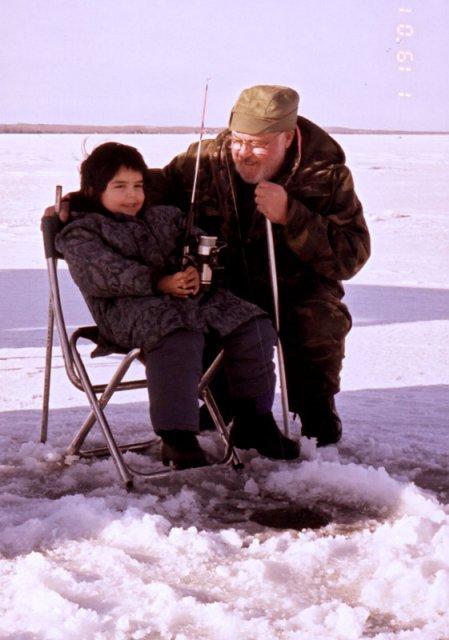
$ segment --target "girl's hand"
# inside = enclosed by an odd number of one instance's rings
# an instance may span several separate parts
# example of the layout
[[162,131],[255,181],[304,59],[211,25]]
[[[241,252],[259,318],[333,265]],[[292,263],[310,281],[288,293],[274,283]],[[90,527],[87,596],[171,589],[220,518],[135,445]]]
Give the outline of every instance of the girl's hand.
[[185,298],[196,295],[200,288],[200,279],[198,271],[193,266],[189,266],[183,271],[178,272],[172,275],[163,276],[159,281],[157,287],[159,291],[173,296],[179,298]]

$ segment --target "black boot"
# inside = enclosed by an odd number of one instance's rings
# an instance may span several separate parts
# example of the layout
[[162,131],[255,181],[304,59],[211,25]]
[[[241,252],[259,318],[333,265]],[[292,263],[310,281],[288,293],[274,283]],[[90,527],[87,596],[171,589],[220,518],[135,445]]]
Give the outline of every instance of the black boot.
[[172,466],[178,470],[204,466],[208,465],[205,455],[198,442],[196,436],[192,431],[172,430],[167,430],[159,433],[162,440],[161,455],[162,463],[166,466]]
[[342,438],[342,423],[335,406],[335,401],[333,396],[319,396],[310,401],[305,402],[298,413],[300,417],[302,425],[302,435],[309,438],[316,438],[318,448],[337,443]]
[[290,460],[298,458],[300,454],[300,448],[298,443],[288,438],[282,434],[277,425],[271,412],[263,415],[258,415],[246,413],[239,414],[235,417],[231,428],[230,435],[231,443],[236,447],[242,449],[256,449],[260,454],[269,458],[278,459]]

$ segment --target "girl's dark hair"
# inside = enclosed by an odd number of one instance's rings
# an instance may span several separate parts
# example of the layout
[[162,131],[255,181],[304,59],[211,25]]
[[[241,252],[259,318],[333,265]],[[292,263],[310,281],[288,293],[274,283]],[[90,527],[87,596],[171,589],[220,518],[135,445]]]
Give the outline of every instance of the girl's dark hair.
[[101,196],[106,189],[107,185],[122,167],[134,170],[141,173],[143,177],[145,186],[146,180],[147,166],[140,152],[134,147],[116,142],[107,142],[96,147],[85,160],[81,163],[80,170],[81,182],[80,187],[83,195],[100,203]]

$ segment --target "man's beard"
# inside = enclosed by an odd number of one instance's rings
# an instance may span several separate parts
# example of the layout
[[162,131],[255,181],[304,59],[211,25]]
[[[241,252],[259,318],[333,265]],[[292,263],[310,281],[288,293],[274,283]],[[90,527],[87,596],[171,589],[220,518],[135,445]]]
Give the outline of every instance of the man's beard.
[[238,174],[239,174],[243,181],[249,184],[257,184],[263,180],[268,180],[271,176],[271,170],[269,176],[267,175],[268,171],[265,167],[254,165],[247,165],[242,162],[238,164],[235,162],[235,168]]
[[267,181],[271,180],[278,172],[283,163],[283,157],[276,157],[268,164],[249,163],[247,164],[243,161],[234,160],[235,169],[242,179],[245,182],[249,184],[257,184],[262,181],[266,180]]

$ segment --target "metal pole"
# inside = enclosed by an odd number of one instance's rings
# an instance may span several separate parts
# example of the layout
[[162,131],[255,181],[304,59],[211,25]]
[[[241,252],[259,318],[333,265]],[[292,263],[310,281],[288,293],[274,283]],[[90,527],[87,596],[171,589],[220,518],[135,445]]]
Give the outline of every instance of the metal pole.
[[46,352],[45,363],[44,384],[42,414],[40,442],[44,443],[47,441],[49,408],[50,386],[51,376],[52,352],[53,344],[54,318],[52,300],[50,294],[49,298],[48,321]]
[[279,301],[277,276],[276,261],[272,225],[271,221],[266,216],[266,227],[269,263],[273,301],[275,320],[275,326],[277,333],[277,348],[276,346],[278,365],[283,415],[284,430],[284,434],[288,437],[290,433],[289,422],[288,397],[287,391],[285,367],[282,347],[279,335],[280,328]]
[[[50,292],[49,297],[48,320],[46,351],[44,379],[43,402],[41,427],[40,442],[45,443],[47,439],[48,429],[49,407],[50,390],[52,357],[54,325],[54,316],[53,305]],[[57,184],[55,192],[55,215],[59,216],[61,203],[62,191],[62,186]]]

